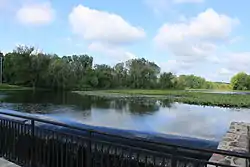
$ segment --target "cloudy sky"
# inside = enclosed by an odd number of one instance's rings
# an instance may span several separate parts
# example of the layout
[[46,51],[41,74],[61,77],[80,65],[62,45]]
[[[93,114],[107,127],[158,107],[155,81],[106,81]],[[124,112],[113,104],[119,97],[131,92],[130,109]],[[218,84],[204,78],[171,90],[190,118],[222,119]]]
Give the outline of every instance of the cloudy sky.
[[112,65],[118,62],[137,57],[142,57],[155,62],[162,68],[162,71],[171,71],[177,74],[188,74],[192,73],[206,78],[213,81],[229,81],[230,77],[237,72],[241,71],[250,72],[250,9],[250,0],[137,0],[19,0],[0,0],[0,50],[3,52],[11,51],[16,45],[21,44],[30,45],[49,53],[56,53],[60,55],[77,54],[81,54],[86,53],[94,57],[96,63],[106,63]]

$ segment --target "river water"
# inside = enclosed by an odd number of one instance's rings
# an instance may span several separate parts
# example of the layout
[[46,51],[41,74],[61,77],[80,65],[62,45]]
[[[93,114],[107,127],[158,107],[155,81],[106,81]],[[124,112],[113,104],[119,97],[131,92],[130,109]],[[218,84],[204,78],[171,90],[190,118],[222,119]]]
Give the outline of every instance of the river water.
[[239,121],[250,122],[250,109],[234,109],[214,107],[207,107],[177,103],[170,103],[167,101],[161,102],[156,100],[138,99],[130,99],[124,100],[119,99],[113,100],[88,96],[83,96],[76,93],[56,93],[45,91],[41,92],[25,91],[6,91],[0,93],[0,109],[9,109],[23,112],[45,114],[52,117],[59,117],[91,125],[100,126],[111,127],[119,129],[124,129],[137,130],[145,132],[156,132],[168,134],[175,134],[184,136],[202,138],[219,141],[228,129],[229,126],[232,121]]

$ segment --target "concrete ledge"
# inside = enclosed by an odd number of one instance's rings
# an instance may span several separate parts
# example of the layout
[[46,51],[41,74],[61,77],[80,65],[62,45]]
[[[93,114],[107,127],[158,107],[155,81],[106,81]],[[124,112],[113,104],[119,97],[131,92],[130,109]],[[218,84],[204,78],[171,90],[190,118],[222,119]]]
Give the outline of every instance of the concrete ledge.
[[13,163],[8,161],[3,158],[0,158],[0,167],[19,167],[19,166]]
[[[242,122],[232,122],[229,129],[218,146],[218,149],[223,150],[232,151],[242,153],[248,153],[249,151],[249,134],[250,124]],[[247,161],[247,160],[243,158],[239,158],[230,156],[226,156],[215,154],[213,154],[209,161],[212,162],[220,163],[222,164],[235,166],[246,167],[248,162]],[[209,167],[212,165],[208,165]]]

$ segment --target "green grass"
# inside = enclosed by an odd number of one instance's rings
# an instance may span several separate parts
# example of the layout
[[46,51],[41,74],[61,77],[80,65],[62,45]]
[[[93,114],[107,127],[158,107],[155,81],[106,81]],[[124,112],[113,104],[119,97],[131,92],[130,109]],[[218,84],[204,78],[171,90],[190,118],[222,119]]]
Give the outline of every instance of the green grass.
[[0,84],[0,91],[11,90],[27,90],[31,89],[31,88],[19,86],[6,84]]
[[[108,96],[114,94],[118,97],[117,94],[121,96],[122,98],[122,95],[147,95],[147,97],[157,98],[160,99],[168,99],[173,102],[180,102],[190,104],[200,105],[213,106],[227,107],[240,108],[246,108],[250,107],[250,95],[228,94],[220,94],[205,92],[193,92],[181,90],[103,90],[101,91],[91,91],[92,96],[93,95],[97,95],[98,96],[99,94]],[[83,94],[87,93],[79,91],[78,93]]]

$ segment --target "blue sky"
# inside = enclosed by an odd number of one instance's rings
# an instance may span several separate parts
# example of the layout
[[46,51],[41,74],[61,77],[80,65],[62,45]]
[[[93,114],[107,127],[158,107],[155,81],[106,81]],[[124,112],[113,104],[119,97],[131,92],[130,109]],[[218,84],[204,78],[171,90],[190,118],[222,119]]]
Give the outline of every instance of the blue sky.
[[229,81],[231,76],[240,71],[244,71],[250,74],[250,47],[249,49],[250,29],[249,11],[250,1],[244,0],[240,1],[212,0],[130,0],[123,1],[111,0],[100,1],[100,0],[33,0],[0,0],[0,50],[4,52],[10,51],[19,44],[30,45],[49,53],[56,53],[60,55],[79,54],[88,54],[94,57],[95,63],[106,63],[112,65],[118,62],[127,60],[131,58],[142,57],[155,62],[162,68],[162,71],[171,71],[177,74],[193,74],[201,76],[214,81]]

